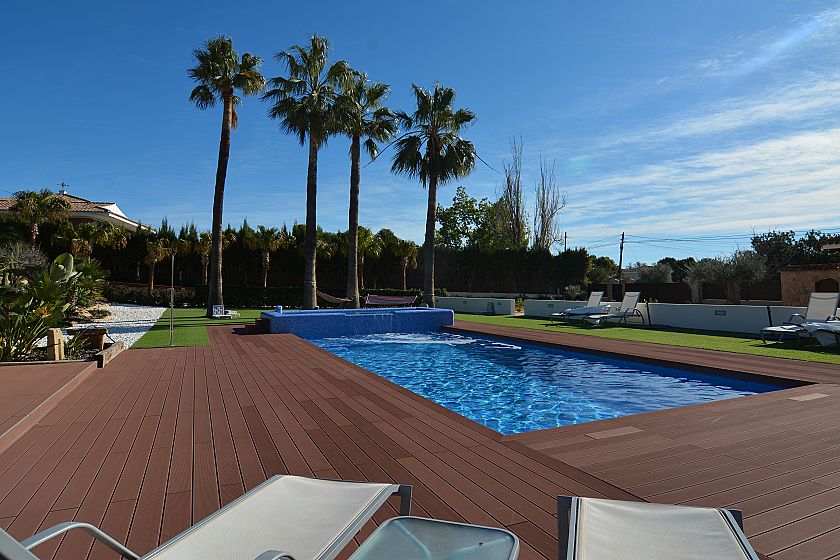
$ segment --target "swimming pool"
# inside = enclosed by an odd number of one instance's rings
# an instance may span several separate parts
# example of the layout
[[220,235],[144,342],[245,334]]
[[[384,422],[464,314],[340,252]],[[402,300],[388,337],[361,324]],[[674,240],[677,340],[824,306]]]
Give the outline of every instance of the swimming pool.
[[519,343],[447,333],[434,332],[426,334],[407,334],[395,333],[312,339],[312,343],[479,423],[504,434],[512,434],[772,391],[783,387],[742,378],[722,376]]

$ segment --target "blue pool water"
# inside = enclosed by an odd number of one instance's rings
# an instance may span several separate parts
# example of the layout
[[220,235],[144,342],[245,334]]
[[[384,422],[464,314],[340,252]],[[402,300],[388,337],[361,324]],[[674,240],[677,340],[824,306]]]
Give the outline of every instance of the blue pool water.
[[341,357],[503,434],[511,434],[753,394],[779,389],[779,386],[733,377],[720,376],[530,345],[444,333],[400,334],[396,333],[313,339],[313,343]]

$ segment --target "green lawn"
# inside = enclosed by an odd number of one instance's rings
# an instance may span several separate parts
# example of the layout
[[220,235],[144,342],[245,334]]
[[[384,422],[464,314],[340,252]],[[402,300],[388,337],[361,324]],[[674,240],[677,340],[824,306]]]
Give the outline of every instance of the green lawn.
[[775,342],[764,344],[760,340],[733,333],[717,333],[676,329],[608,326],[598,328],[573,325],[549,326],[549,320],[544,318],[475,315],[456,313],[454,317],[458,320],[479,323],[553,331],[616,339],[667,344],[676,346],[689,347],[764,356],[810,361],[834,364],[840,364],[840,353],[835,349],[821,347],[814,343],[804,341],[800,346],[794,341],[779,343]]
[[[237,309],[241,317],[229,319],[209,319],[205,317],[205,310],[197,308],[175,308],[174,313],[174,346],[206,346],[210,344],[206,328],[208,326],[251,323],[260,316],[261,309]],[[169,331],[170,313],[168,309],[153,327],[147,332],[134,344],[131,348],[154,348],[165,347],[169,345]]]

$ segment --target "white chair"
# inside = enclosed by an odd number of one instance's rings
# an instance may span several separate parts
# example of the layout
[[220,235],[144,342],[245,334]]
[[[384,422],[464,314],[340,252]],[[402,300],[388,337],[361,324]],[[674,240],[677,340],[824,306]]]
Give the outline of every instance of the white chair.
[[39,560],[30,549],[73,529],[82,529],[125,558],[132,560],[190,560],[218,558],[228,560],[330,560],[336,557],[341,551],[391,495],[401,495],[401,515],[410,515],[411,487],[405,485],[339,481],[279,475],[271,478],[180,534],[142,556],[133,552],[94,526],[83,522],[62,523],[19,542],[0,529],[0,558],[7,560]]

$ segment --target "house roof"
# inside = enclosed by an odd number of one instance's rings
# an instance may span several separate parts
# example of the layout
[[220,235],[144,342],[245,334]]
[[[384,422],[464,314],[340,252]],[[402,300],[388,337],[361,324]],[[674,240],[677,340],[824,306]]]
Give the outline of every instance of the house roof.
[[[66,200],[70,205],[69,213],[71,217],[90,218],[115,223],[134,231],[140,226],[139,222],[129,219],[126,215],[118,206],[115,202],[109,202],[93,201],[65,193],[58,193],[56,194]],[[11,212],[16,200],[14,197],[0,198],[0,213],[6,213]]]
[[[112,202],[98,202],[92,201],[68,194],[56,194],[70,203],[70,211],[99,212],[108,212],[107,206],[117,206]],[[0,210],[10,210],[15,203],[15,197],[9,197],[5,198],[0,198]]]

